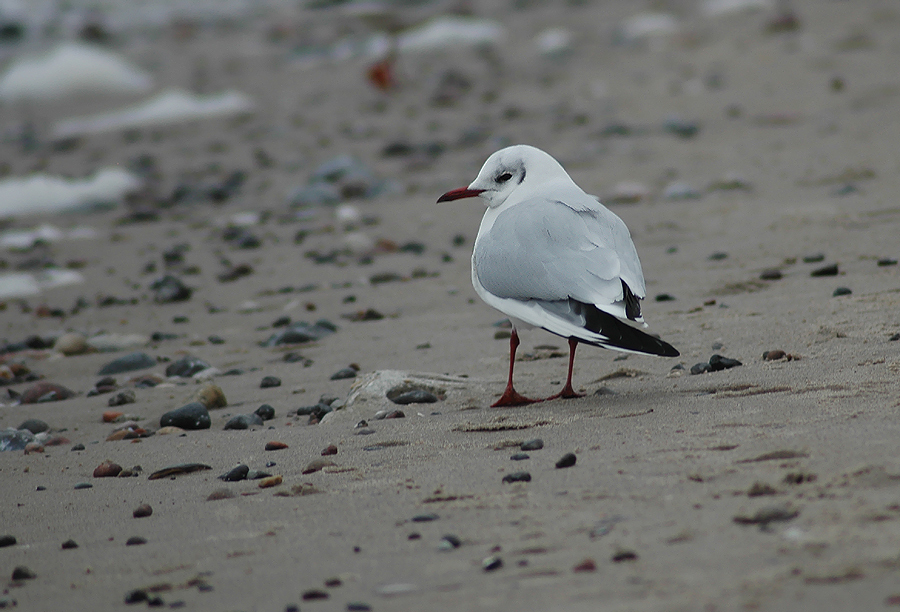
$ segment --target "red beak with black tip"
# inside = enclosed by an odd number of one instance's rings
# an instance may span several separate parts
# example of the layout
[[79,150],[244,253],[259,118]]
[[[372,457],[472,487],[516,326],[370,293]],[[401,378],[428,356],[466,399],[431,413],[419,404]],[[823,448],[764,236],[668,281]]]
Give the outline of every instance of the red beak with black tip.
[[473,197],[480,195],[485,190],[479,189],[471,189],[467,188],[460,188],[449,191],[442,195],[437,201],[438,203]]

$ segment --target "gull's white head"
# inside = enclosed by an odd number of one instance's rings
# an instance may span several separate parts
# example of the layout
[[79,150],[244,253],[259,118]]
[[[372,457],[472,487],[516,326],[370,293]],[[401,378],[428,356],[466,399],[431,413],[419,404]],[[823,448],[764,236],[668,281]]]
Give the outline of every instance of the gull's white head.
[[536,187],[554,181],[564,181],[571,184],[571,179],[563,168],[553,157],[541,150],[528,145],[515,145],[497,151],[488,158],[476,178],[468,187],[451,190],[441,196],[437,202],[450,201],[468,197],[479,196],[484,199],[488,207],[495,208],[509,201],[513,203],[527,198]]

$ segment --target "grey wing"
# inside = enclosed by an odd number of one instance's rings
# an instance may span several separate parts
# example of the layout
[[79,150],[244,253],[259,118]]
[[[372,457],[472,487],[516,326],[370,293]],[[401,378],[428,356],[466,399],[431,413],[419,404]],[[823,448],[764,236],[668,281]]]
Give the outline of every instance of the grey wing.
[[577,209],[561,201],[536,198],[518,204],[498,216],[485,241],[481,239],[475,249],[476,275],[486,290],[499,297],[525,300],[530,299],[550,301],[573,299],[600,307],[620,303],[625,299],[623,280],[638,299],[645,296],[645,288],[639,260],[627,228],[619,218],[601,205],[579,200]]

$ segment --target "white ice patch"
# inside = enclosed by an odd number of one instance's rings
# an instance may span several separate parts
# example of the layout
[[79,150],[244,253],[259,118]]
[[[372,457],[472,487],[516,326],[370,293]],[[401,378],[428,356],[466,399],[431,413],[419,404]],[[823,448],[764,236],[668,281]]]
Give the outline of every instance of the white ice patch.
[[505,35],[502,26],[498,23],[492,20],[458,17],[438,17],[422,25],[406,31],[397,37],[397,48],[401,51],[430,51],[458,47],[496,44],[502,41]]
[[22,58],[14,62],[0,78],[0,99],[12,101],[21,100],[41,100],[58,99],[77,94],[128,93],[142,93],[152,88],[152,79],[148,73],[133,66],[120,56],[102,49],[78,43],[64,43],[43,56]]
[[84,282],[84,278],[78,271],[51,269],[33,273],[16,273],[0,274],[0,299],[38,295],[42,290]]
[[97,204],[115,204],[127,193],[140,187],[140,181],[136,176],[122,169],[111,167],[99,171],[91,177],[84,179],[71,179],[43,174],[36,174],[23,178],[12,178],[0,181],[0,218],[4,218],[50,212],[57,212]]
[[229,91],[219,94],[204,96],[196,95],[184,90],[171,88],[145,102],[116,111],[111,111],[84,117],[60,121],[53,127],[53,134],[56,139],[123,129],[162,125],[191,120],[226,116],[250,112],[253,108],[253,103],[249,97],[242,93],[234,91]]

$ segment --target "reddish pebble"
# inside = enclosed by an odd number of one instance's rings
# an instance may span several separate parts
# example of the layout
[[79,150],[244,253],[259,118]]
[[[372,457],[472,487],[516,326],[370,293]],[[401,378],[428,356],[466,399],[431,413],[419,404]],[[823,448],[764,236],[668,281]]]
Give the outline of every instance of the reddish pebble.
[[44,446],[39,443],[35,442],[31,442],[25,445],[24,454],[28,455],[32,453],[40,453],[44,452]]
[[266,451],[271,451],[285,449],[289,447],[286,443],[275,441],[266,443],[265,448]]
[[116,477],[122,471],[122,467],[119,465],[110,461],[105,461],[98,466],[93,472],[93,477],[97,478],[108,477]]
[[133,518],[141,518],[151,516],[153,511],[152,508],[149,504],[140,504],[133,512]]
[[338,450],[336,446],[333,444],[329,445],[329,446],[322,450],[321,455],[324,456],[333,455],[337,454]]
[[108,423],[114,423],[118,419],[124,415],[124,413],[116,411],[103,411],[102,418],[103,422]]
[[39,382],[34,385],[23,392],[20,398],[21,404],[31,404],[68,399],[76,395],[72,391],[63,386],[47,382]]
[[580,572],[592,572],[596,571],[596,564],[594,560],[590,558],[587,558],[582,561],[573,567],[573,572],[579,573]]
[[70,444],[72,442],[68,438],[61,436],[55,436],[45,441],[45,446],[58,446]]
[[386,414],[384,418],[387,419],[392,419],[405,418],[405,414],[402,410],[394,410]]

